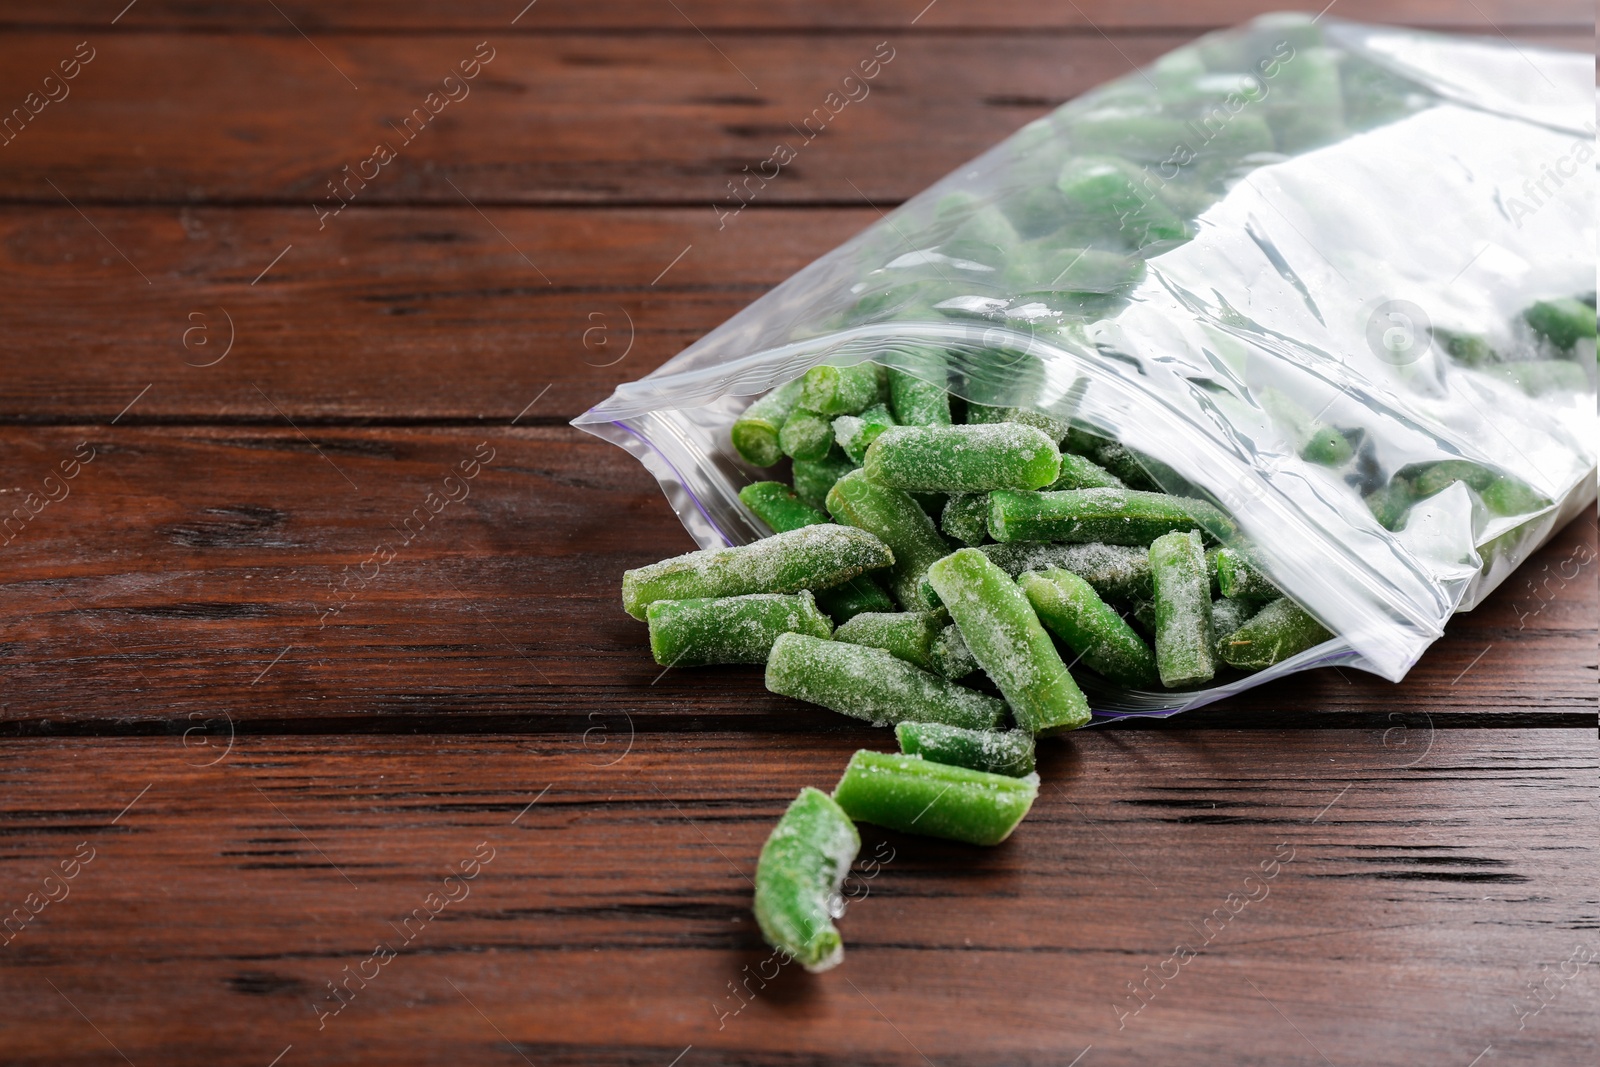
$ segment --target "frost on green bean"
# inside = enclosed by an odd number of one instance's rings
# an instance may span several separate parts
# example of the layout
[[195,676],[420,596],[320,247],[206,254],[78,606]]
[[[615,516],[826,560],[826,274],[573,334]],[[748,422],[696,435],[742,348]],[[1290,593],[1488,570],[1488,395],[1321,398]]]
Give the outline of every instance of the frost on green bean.
[[625,572],[622,584],[623,608],[641,620],[650,604],[660,600],[737,596],[753,593],[788,593],[832,587],[867,572],[892,565],[895,557],[888,547],[871,533],[851,526],[820,523],[733,548],[702,550]]
[[896,608],[894,602],[875,576],[863,575],[837,586],[816,591],[816,597],[819,608],[839,625],[864,612],[893,612]]
[[856,414],[880,400],[880,369],[873,363],[862,363],[853,366],[841,367],[826,365],[814,367],[801,379],[802,385],[799,401],[801,406],[828,417]]
[[975,546],[988,541],[987,521],[989,506],[987,493],[954,493],[949,496],[940,518],[940,529],[947,536],[968,546]]
[[880,725],[908,721],[930,721],[971,728],[994,728],[1004,719],[1005,703],[920,669],[882,649],[790,633],[778,637],[767,660],[765,683],[769,691],[826,707],[834,711]]
[[846,415],[835,418],[832,424],[835,440],[854,463],[862,463],[868,448],[884,430],[897,424],[887,407],[881,403],[872,405],[857,415]]
[[764,467],[776,464],[783,456],[778,439],[781,428],[798,401],[801,390],[801,380],[795,380],[776,389],[751,404],[734,424],[730,433],[733,446],[745,460],[756,466]]
[[948,492],[983,492],[995,489],[1036,489],[1052,483],[1059,473],[1060,452],[1047,433],[1021,423],[1001,422],[992,424],[939,427],[894,427],[883,432],[867,451],[864,466],[869,477],[881,484],[909,490]]
[[1152,687],[1159,679],[1153,652],[1113,608],[1107,605],[1084,579],[1066,570],[1052,569],[1041,572],[1026,572],[1017,580],[1043,625],[1072,650],[1083,664],[1114,683],[1130,688],[1141,689]]
[[795,459],[792,466],[792,480],[795,492],[804,502],[819,509],[824,507],[827,495],[838,480],[857,468],[840,449],[834,448],[823,459],[812,461]]
[[1288,597],[1283,597],[1268,604],[1219,643],[1223,660],[1231,666],[1249,670],[1263,669],[1290,658],[1331,638],[1331,634],[1301,607]]
[[796,797],[772,831],[762,849],[755,873],[754,913],[766,942],[814,972],[829,970],[843,959],[842,940],[832,921],[843,914],[844,902],[840,889],[860,849],[860,836],[849,816],[828,794],[808,786]]
[[[890,401],[895,420],[904,425],[951,425],[950,398],[948,392],[940,386],[902,370],[890,368],[888,374]],[[942,354],[938,358],[942,374]]]
[[658,665],[684,667],[715,664],[764,663],[778,635],[792,631],[826,639],[833,632],[830,620],[819,610],[809,589],[795,594],[753,594],[729,597],[654,601],[646,610],[652,654]]
[[1210,612],[1210,580],[1204,552],[1198,532],[1165,534],[1153,542],[1149,551],[1155,597],[1155,654],[1161,681],[1168,687],[1175,688],[1207,682],[1215,675],[1215,637]]
[[1031,735],[1019,730],[973,730],[932,723],[901,722],[895,729],[902,753],[921,757],[934,762],[1013,777],[1022,777],[1034,771],[1035,742]]
[[998,541],[1040,541],[1091,542],[1126,545],[1147,545],[1167,532],[1203,529],[1196,515],[1203,502],[1163,494],[1120,489],[1101,488],[1037,493],[999,490],[990,494],[990,534]]
[[937,672],[932,650],[945,624],[941,613],[917,612],[871,612],[859,614],[841,625],[833,636],[835,640],[884,650],[924,670]]
[[1022,590],[979,550],[963,548],[932,565],[927,576],[960,631],[970,651],[1006,699],[1020,728],[1035,734],[1078,728],[1089,721],[1091,711]]
[[827,523],[828,515],[802,500],[785,484],[774,481],[759,481],[747,485],[739,491],[739,499],[764,523],[777,534],[806,526]]
[[996,845],[1007,838],[1027,813],[1037,795],[1039,778],[1035,773],[1019,778],[942,764],[912,756],[857,750],[834,790],[834,798],[851,818],[899,831],[981,845]]
[[1223,597],[1231,599],[1237,598],[1252,599],[1259,601],[1275,598],[1282,595],[1275,585],[1261,572],[1245,554],[1235,549],[1223,547],[1208,555],[1216,580],[1217,590]]
[[797,407],[792,411],[783,425],[779,437],[780,447],[785,454],[795,459],[816,461],[825,458],[834,445],[834,434],[831,419],[804,407]]
[[888,577],[891,588],[902,607],[908,610],[918,610],[933,606],[925,601],[921,586],[928,567],[950,549],[923,508],[906,491],[880,485],[868,479],[863,471],[855,471],[840,479],[827,494],[826,506],[836,521],[870,531],[891,548],[896,561]]

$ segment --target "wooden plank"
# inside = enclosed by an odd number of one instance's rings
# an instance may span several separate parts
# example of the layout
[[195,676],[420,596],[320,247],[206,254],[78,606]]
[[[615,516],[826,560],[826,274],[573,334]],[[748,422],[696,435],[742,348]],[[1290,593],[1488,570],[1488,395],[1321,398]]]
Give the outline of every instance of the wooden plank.
[[64,206],[0,209],[0,280],[9,295],[0,305],[0,334],[10,339],[0,421],[112,421],[140,394],[121,420],[294,420],[300,424],[342,419],[509,420],[548,386],[527,419],[565,421],[603,399],[618,383],[641,377],[785,278],[879,218],[873,209],[749,211],[720,228],[712,209],[491,209],[482,216],[469,207],[348,211],[320,234],[309,212],[281,209],[89,207],[89,221]]
[[[883,739],[854,728],[830,736],[644,735],[610,766],[574,734],[474,738],[243,738],[219,760],[179,739],[38,741],[2,747],[4,908],[37,909],[5,933],[1,1032],[11,1064],[230,1063],[554,1064],[1067,1064],[1092,1045],[1082,1064],[1226,1063],[1467,1064],[1491,1046],[1495,1063],[1583,1064],[1600,987],[1582,961],[1596,953],[1593,834],[1570,814],[1591,802],[1596,761],[1589,730],[1439,731],[1421,761],[1388,750],[1366,731],[1092,731],[1046,747],[1043,795],[1010,842],[986,851],[866,828],[845,918],[846,961],[827,976],[775,971],[750,917],[748,875],[773,820],[801,785],[831,783],[853,747]],[[44,879],[80,854],[73,879]]]
[[[8,470],[7,513],[45,495],[45,477],[76,454],[93,456],[26,525],[12,519],[0,605],[6,688],[0,720],[6,733],[169,731],[221,715],[248,731],[352,731],[578,729],[597,720],[655,730],[741,728],[778,733],[845,729],[839,716],[766,693],[757,667],[662,671],[649,658],[645,628],[620,611],[617,592],[622,570],[693,548],[648,475],[623,451],[565,427],[511,427],[485,426],[363,429],[316,427],[13,427],[0,429],[0,469]],[[1485,606],[1457,620],[1400,688],[1348,671],[1323,670],[1262,688],[1204,721],[1259,725],[1334,723],[1367,728],[1408,744],[1428,722],[1593,722],[1597,619],[1593,518],[1574,523]],[[493,457],[466,486],[444,483],[445,474],[476,454]]]
[[[491,62],[449,102],[435,95],[433,117],[424,105],[446,75],[479,52],[474,36],[328,36],[315,47],[298,35],[133,34],[104,39],[70,86],[71,94],[7,136],[0,198],[42,204],[271,202],[298,206],[309,221],[344,202],[476,204],[634,202],[735,205],[729,186],[787,144],[796,155],[760,192],[760,203],[894,203],[914,194],[1036,116],[1187,41],[1190,33],[1140,34],[1110,45],[1098,35],[1060,38],[1017,32],[894,39],[875,33],[733,36],[714,46],[697,34],[510,36],[482,46]],[[0,100],[21,101],[79,43],[79,36],[14,33],[0,39]],[[837,95],[844,78],[881,59],[876,78],[857,86],[854,105]]]
[[[874,28],[982,31],[1019,28],[1123,31],[1167,27],[1206,28],[1232,24],[1261,13],[1297,9],[1316,14],[1325,4],[1275,2],[1271,0],[1150,0],[1135,4],[1090,0],[1065,5],[1044,0],[934,0],[881,0],[869,5],[833,0],[777,0],[757,5],[727,0],[679,0],[671,6],[645,0],[539,0],[536,6],[519,0],[466,0],[445,6],[419,1],[357,0],[330,6],[309,0],[282,0],[275,6],[182,0],[142,0],[116,20],[117,30],[243,30],[289,33],[294,26],[309,33],[480,29],[525,32],[622,27],[658,30],[822,30]],[[1575,0],[1543,0],[1536,4],[1496,0],[1344,0],[1332,14],[1347,19],[1491,32],[1491,23],[1505,30],[1525,26],[1592,26],[1593,10]],[[44,7],[6,11],[0,25],[15,27],[75,25],[105,31],[118,6],[86,0],[67,0]]]

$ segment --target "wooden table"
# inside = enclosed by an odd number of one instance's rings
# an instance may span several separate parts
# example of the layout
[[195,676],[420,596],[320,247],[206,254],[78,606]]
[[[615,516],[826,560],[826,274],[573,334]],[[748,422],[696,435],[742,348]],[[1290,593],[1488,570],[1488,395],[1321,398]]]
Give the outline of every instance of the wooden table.
[[[625,454],[566,425],[620,382],[642,375],[806,263],[1028,119],[1205,31],[1273,6],[1232,0],[736,3],[726,0],[374,3],[57,0],[0,13],[0,106],[55,93],[0,149],[0,468],[6,505],[55,496],[7,531],[0,588],[0,759],[1,1061],[10,1064],[975,1064],[1591,1064],[1600,915],[1593,848],[1597,599],[1593,518],[1568,528],[1481,609],[1458,619],[1400,687],[1348,672],[1315,672],[1175,721],[1087,731],[1044,750],[1045,794],[1009,845],[983,852],[865,829],[843,968],[820,979],[774,968],[749,915],[749,876],[767,829],[800,785],[831,782],[850,751],[882,735],[765,693],[756,670],[659,671],[615,597],[621,570],[691,547],[650,478]],[[1345,0],[1334,13],[1588,49],[1593,11],[1579,0]],[[742,213],[720,223],[712,203],[882,41],[895,55],[874,85]],[[400,530],[456,463],[478,456],[480,473],[405,541]],[[477,59],[469,94],[419,113],[453,68]],[[70,82],[43,79],[76,56]]]

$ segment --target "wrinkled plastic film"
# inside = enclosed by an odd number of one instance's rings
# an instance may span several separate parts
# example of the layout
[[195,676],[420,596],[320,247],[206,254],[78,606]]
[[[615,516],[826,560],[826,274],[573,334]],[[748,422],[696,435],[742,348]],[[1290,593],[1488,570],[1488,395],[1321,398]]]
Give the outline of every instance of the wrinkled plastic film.
[[[1592,65],[1588,58],[1377,28],[1272,17],[1198,41],[1037,121],[787,281],[645,379],[626,385],[575,423],[627,447],[655,474],[691,534],[703,545],[751,541],[765,531],[736,498],[740,485],[771,473],[746,466],[728,446],[728,428],[752,398],[823,363],[881,362],[935,382],[974,402],[1043,409],[1135,449],[1164,490],[1211,499],[1233,522],[1215,535],[1247,548],[1276,583],[1339,637],[1265,671],[1191,692],[1127,693],[1091,685],[1097,711],[1170,714],[1321,662],[1350,663],[1397,681],[1457,611],[1474,605],[1595,495],[1595,361],[1592,337],[1557,353],[1520,316],[1534,301],[1591,294],[1595,286]],[[1382,520],[1384,488],[1441,462],[1470,464],[1500,478],[1494,500],[1460,480],[1408,504],[1402,521]],[[1334,467],[1302,458],[1314,434],[1349,445],[1350,457]],[[1109,185],[1124,190],[1109,221],[1100,202],[1068,195]]]

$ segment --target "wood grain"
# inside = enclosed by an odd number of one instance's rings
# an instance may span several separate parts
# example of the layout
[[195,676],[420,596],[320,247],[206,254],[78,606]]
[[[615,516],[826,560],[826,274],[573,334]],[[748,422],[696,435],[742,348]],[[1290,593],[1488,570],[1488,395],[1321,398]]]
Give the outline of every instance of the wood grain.
[[[1495,1063],[1576,1065],[1598,1000],[1591,966],[1566,983],[1522,1030],[1512,1001],[1536,1005],[1526,988],[1595,940],[1594,849],[1570,814],[1591,802],[1596,759],[1587,730],[1437,731],[1420,759],[1388,749],[1367,731],[1092,731],[1049,745],[1042,760],[1046,791],[1010,842],[987,851],[864,829],[841,969],[820,979],[793,972],[731,992],[747,975],[773,974],[749,913],[749,875],[769,826],[802,784],[830,784],[854,747],[883,744],[885,734],[854,726],[833,734],[780,737],[639,734],[620,760],[576,734],[474,738],[241,738],[223,758],[179,740],[14,742],[0,749],[7,837],[0,866],[8,910],[79,847],[94,850],[63,899],[48,905],[0,948],[5,1060],[18,1065],[122,1062],[182,1064],[266,1064],[292,1044],[282,1063],[512,1063],[646,1065],[826,1063],[921,1064],[1067,1064],[1087,1046],[1098,1065],[1182,1062],[1366,1064],[1468,1063],[1492,1044]],[[374,976],[318,1031],[319,1001],[348,968]],[[458,898],[430,921],[401,925],[434,892]],[[1138,1014],[1126,986],[1164,969]],[[475,854],[492,857],[470,882],[444,880]],[[1162,965],[1181,943],[1199,951],[1181,967]],[[380,941],[398,951],[382,966],[365,963]]]
[[[1027,33],[925,36],[902,41],[874,33],[743,36],[713,47],[697,34],[512,36],[489,43],[495,59],[431,120],[407,133],[401,126],[460,61],[472,58],[479,38],[462,35],[328,37],[315,49],[297,35],[136,34],[105,40],[61,104],[50,104],[1,149],[0,199],[38,203],[293,204],[314,222],[314,205],[400,203],[553,204],[640,202],[736,206],[728,185],[788,143],[797,156],[757,197],[758,203],[892,204],[911,196],[1038,115],[1193,38],[1184,32],[1133,35],[1110,45],[1100,35],[1059,38]],[[79,42],[76,36],[16,33],[0,38],[0,100],[21,100]],[[844,79],[876,54],[888,63],[857,91],[860,101],[813,119],[814,140],[801,128]],[[361,164],[386,144],[397,156],[382,167]]]
[[509,420],[548,386],[528,421],[566,421],[606,397],[615,385],[644,375],[799,269],[879,218],[873,209],[749,211],[721,229],[711,209],[491,209],[487,218],[467,207],[349,211],[319,235],[309,212],[287,209],[90,207],[93,226],[64,206],[0,209],[0,336],[30,339],[8,351],[0,421],[112,421],[149,385],[119,424],[174,420],[320,423],[359,420]]
[[[198,0],[143,0],[116,21],[116,32],[211,29],[289,34],[294,26],[308,33],[355,31],[374,33],[427,30],[477,29],[534,33],[575,29],[726,30],[828,31],[868,27],[892,29],[990,31],[997,29],[1123,31],[1180,27],[1198,29],[1229,25],[1261,13],[1298,9],[1315,14],[1326,5],[1268,0],[1147,0],[1139,3],[1092,0],[1064,4],[1043,0],[935,0],[881,0],[868,4],[831,0],[785,0],[756,4],[725,0],[675,0],[673,6],[648,0],[541,0],[525,7],[525,0],[463,0],[445,6],[423,0],[351,0],[335,5],[308,0],[280,0],[274,6]],[[1526,27],[1593,25],[1593,9],[1574,0],[1543,0],[1535,5],[1508,0],[1342,0],[1332,14],[1350,20],[1400,23],[1482,33]],[[119,4],[66,0],[48,5],[8,6],[0,24],[21,27],[74,25],[106,32]]]
[[[650,477],[623,451],[565,427],[508,427],[504,423],[466,428],[196,427],[16,427],[0,430],[0,461],[17,479],[5,498],[16,501],[83,445],[94,452],[65,499],[48,505],[5,544],[6,582],[0,589],[0,641],[8,682],[0,722],[11,733],[182,731],[192,720],[224,712],[246,730],[579,729],[591,714],[651,722],[651,729],[739,728],[775,733],[838,728],[836,715],[766,693],[757,668],[660,671],[648,654],[644,627],[619,610],[621,571],[693,548]],[[1486,605],[1459,619],[1399,688],[1352,671],[1321,670],[1257,690],[1205,720],[1256,725],[1338,723],[1378,729],[1423,725],[1422,708],[1438,722],[1593,722],[1597,618],[1593,520],[1575,522]],[[481,446],[494,456],[467,487],[470,495],[421,523],[414,514],[431,492],[444,499],[443,477]]]

